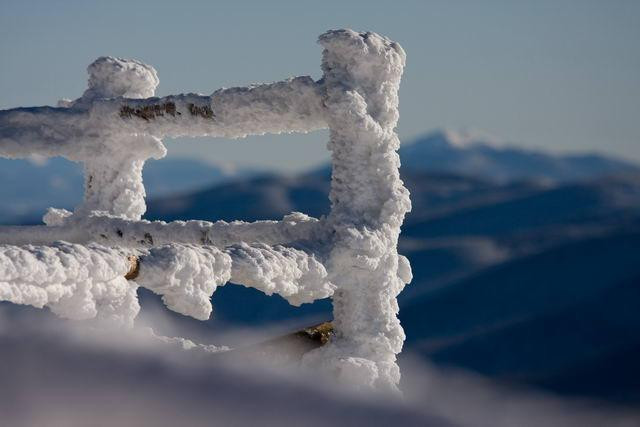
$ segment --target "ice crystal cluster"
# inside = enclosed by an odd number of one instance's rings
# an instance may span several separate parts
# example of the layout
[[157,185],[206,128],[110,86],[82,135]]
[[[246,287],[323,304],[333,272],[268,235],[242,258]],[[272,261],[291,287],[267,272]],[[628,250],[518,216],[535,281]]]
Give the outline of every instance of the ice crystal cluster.
[[[323,78],[298,77],[275,83],[217,90],[211,95],[185,94],[157,98],[152,96],[159,81],[155,69],[138,61],[101,57],[89,66],[89,87],[80,99],[60,102],[58,107],[19,108],[0,112],[0,156],[19,159],[33,155],[62,156],[85,165],[85,198],[73,212],[51,208],[44,217],[45,226],[0,226],[0,300],[49,308],[60,316],[76,319],[99,317],[130,326],[139,310],[136,292],[139,285],[160,295],[169,309],[199,319],[208,319],[212,310],[210,299],[215,289],[229,281],[281,296],[296,305],[332,296],[336,334],[329,344],[304,356],[303,364],[326,369],[343,381],[359,387],[396,390],[400,375],[395,356],[401,351],[404,334],[397,317],[397,295],[412,278],[408,261],[397,253],[398,237],[405,213],[410,209],[409,195],[399,176],[398,138],[395,132],[398,116],[398,89],[406,57],[400,45],[374,33],[334,30],[321,35]],[[141,219],[146,208],[142,172],[145,160],[165,156],[164,137],[205,136],[238,138],[263,133],[306,132],[329,127],[333,169],[330,197],[332,208],[328,216],[316,219],[298,212],[286,216],[280,221],[236,222],[177,221],[168,223]]]

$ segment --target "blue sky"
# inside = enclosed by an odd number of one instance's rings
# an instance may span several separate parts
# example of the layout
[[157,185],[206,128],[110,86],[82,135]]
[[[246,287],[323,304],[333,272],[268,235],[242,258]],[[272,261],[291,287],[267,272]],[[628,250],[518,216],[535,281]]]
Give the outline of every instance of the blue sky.
[[[401,118],[398,131],[404,143],[425,132],[441,127],[480,129],[522,146],[565,152],[595,150],[640,161],[640,1],[629,0],[527,1],[269,1],[14,1],[0,0],[0,108],[53,104],[59,99],[79,97],[86,85],[86,66],[98,56],[107,55],[136,58],[155,66],[161,79],[158,95],[194,91],[208,94],[219,87],[278,80],[294,75],[320,76],[320,48],[314,41],[326,29],[345,27],[381,33],[403,44],[409,58],[401,89]],[[169,141],[170,156],[189,156],[207,160],[291,171],[302,169],[326,160],[326,131],[308,135],[257,137],[241,141],[209,140]]]

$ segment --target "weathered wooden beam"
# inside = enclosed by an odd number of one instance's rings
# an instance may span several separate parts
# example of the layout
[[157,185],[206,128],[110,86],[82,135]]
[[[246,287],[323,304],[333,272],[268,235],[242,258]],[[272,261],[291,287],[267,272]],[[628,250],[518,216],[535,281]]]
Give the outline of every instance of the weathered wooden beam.
[[137,278],[139,274],[140,270],[140,258],[134,255],[131,255],[127,257],[130,264],[130,266],[129,271],[124,275],[125,279],[129,280],[133,280]]
[[328,344],[331,340],[334,334],[334,328],[332,322],[324,322],[307,328],[305,328],[299,331],[249,346],[237,348],[224,353],[220,353],[220,357],[228,358],[233,362],[251,360],[268,361],[280,366],[288,366],[300,362],[304,354]]
[[[211,95],[185,94],[138,99],[120,98],[79,99],[73,107],[52,107],[46,106],[0,110],[0,157],[23,158],[36,154],[48,157],[61,156],[77,161],[92,160],[95,156],[96,149],[84,149],[96,146],[108,146],[113,143],[119,144],[117,138],[111,140],[104,135],[151,135],[158,138],[173,137],[200,137],[205,136],[234,138],[271,133],[307,132],[327,128],[322,97],[323,86],[306,75],[274,83],[221,89]],[[143,140],[136,140],[131,143],[142,144]],[[131,146],[133,152],[140,148]]]
[[241,242],[259,242],[271,245],[282,244],[312,238],[316,241],[324,228],[324,223],[320,220],[298,213],[285,216],[281,221],[229,222],[221,221],[212,222],[195,220],[166,222],[162,221],[138,221],[115,217],[93,216],[77,218],[72,216],[61,225],[49,226],[44,225],[26,226],[0,226],[0,244],[17,245],[46,245],[59,241],[82,244],[94,242],[108,246],[135,248],[146,248],[159,245],[173,243],[204,245],[211,245],[221,248]]

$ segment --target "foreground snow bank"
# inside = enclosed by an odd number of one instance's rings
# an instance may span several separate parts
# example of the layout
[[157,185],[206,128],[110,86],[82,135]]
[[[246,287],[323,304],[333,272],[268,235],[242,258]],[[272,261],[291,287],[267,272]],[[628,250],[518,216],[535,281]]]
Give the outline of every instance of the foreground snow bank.
[[225,349],[213,346],[200,346],[187,340],[158,337],[140,331],[112,334],[80,324],[70,325],[43,312],[0,303],[0,410],[3,425],[22,427],[42,425],[56,427],[133,425],[158,427],[227,425],[240,426],[392,426],[467,426],[471,427],[606,426],[624,427],[638,425],[640,415],[637,410],[608,407],[599,402],[563,400],[557,397],[495,385],[486,379],[460,372],[447,371],[419,363],[402,365],[406,378],[404,402],[361,392],[355,395],[324,381],[325,377],[311,371],[275,370],[264,364],[235,364],[231,353],[216,354]]

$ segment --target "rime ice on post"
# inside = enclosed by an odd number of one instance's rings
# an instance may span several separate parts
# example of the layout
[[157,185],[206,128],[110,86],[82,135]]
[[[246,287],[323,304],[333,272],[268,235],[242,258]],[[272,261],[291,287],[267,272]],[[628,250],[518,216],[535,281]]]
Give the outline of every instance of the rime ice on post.
[[333,246],[327,263],[332,281],[338,288],[333,297],[335,326],[338,336],[331,344],[307,355],[306,361],[335,367],[347,381],[385,388],[395,388],[400,378],[394,356],[401,351],[404,334],[396,315],[398,311],[396,297],[411,278],[408,261],[397,253],[396,247],[404,215],[410,208],[409,194],[399,177],[398,138],[394,131],[398,118],[398,90],[406,56],[399,45],[373,33],[359,34],[349,30],[327,32],[319,38],[325,49],[322,63],[326,92],[325,102],[330,135],[329,148],[332,152],[331,211],[327,225],[335,232]]
[[[142,169],[145,161],[150,157],[161,158],[167,153],[160,140],[152,136],[141,134],[128,135],[108,132],[100,133],[98,126],[96,138],[103,138],[105,151],[99,155],[84,159],[85,175],[85,194],[84,203],[77,209],[84,214],[93,211],[102,211],[132,219],[140,219],[146,210],[145,191],[142,180]],[[123,97],[135,99],[152,97],[159,82],[154,68],[135,60],[126,60],[107,57],[101,57],[88,66],[89,80],[89,87],[76,103],[81,105],[97,99]],[[104,156],[109,156],[113,160],[104,162]]]
[[[0,156],[15,158],[33,155],[58,156],[85,163],[85,199],[74,213],[53,209],[44,217],[48,226],[0,227],[0,300],[50,308],[60,315],[72,318],[102,317],[130,325],[138,310],[135,290],[141,285],[162,296],[168,309],[203,320],[211,314],[210,295],[229,280],[270,294],[277,293],[295,305],[333,296],[336,336],[330,344],[305,355],[302,363],[335,372],[341,380],[357,386],[396,390],[400,374],[395,360],[405,338],[397,317],[397,295],[412,277],[407,259],[397,254],[397,241],[404,215],[410,208],[408,193],[399,177],[398,139],[394,131],[398,118],[398,88],[406,57],[398,44],[375,34],[340,30],[322,34],[324,78],[317,82],[305,76],[270,84],[218,90],[209,96],[189,94],[152,98],[158,80],[154,69],[137,61],[101,57],[89,67],[89,88],[79,100],[61,102],[59,108],[39,107],[0,111]],[[287,214],[281,221],[235,222],[176,221],[172,223],[141,221],[145,208],[141,170],[146,159],[166,154],[160,138],[183,136],[216,136],[238,138],[254,134],[310,131],[329,127],[332,156],[331,213],[327,218],[315,219],[300,213]],[[132,270],[131,259],[138,260]]]

